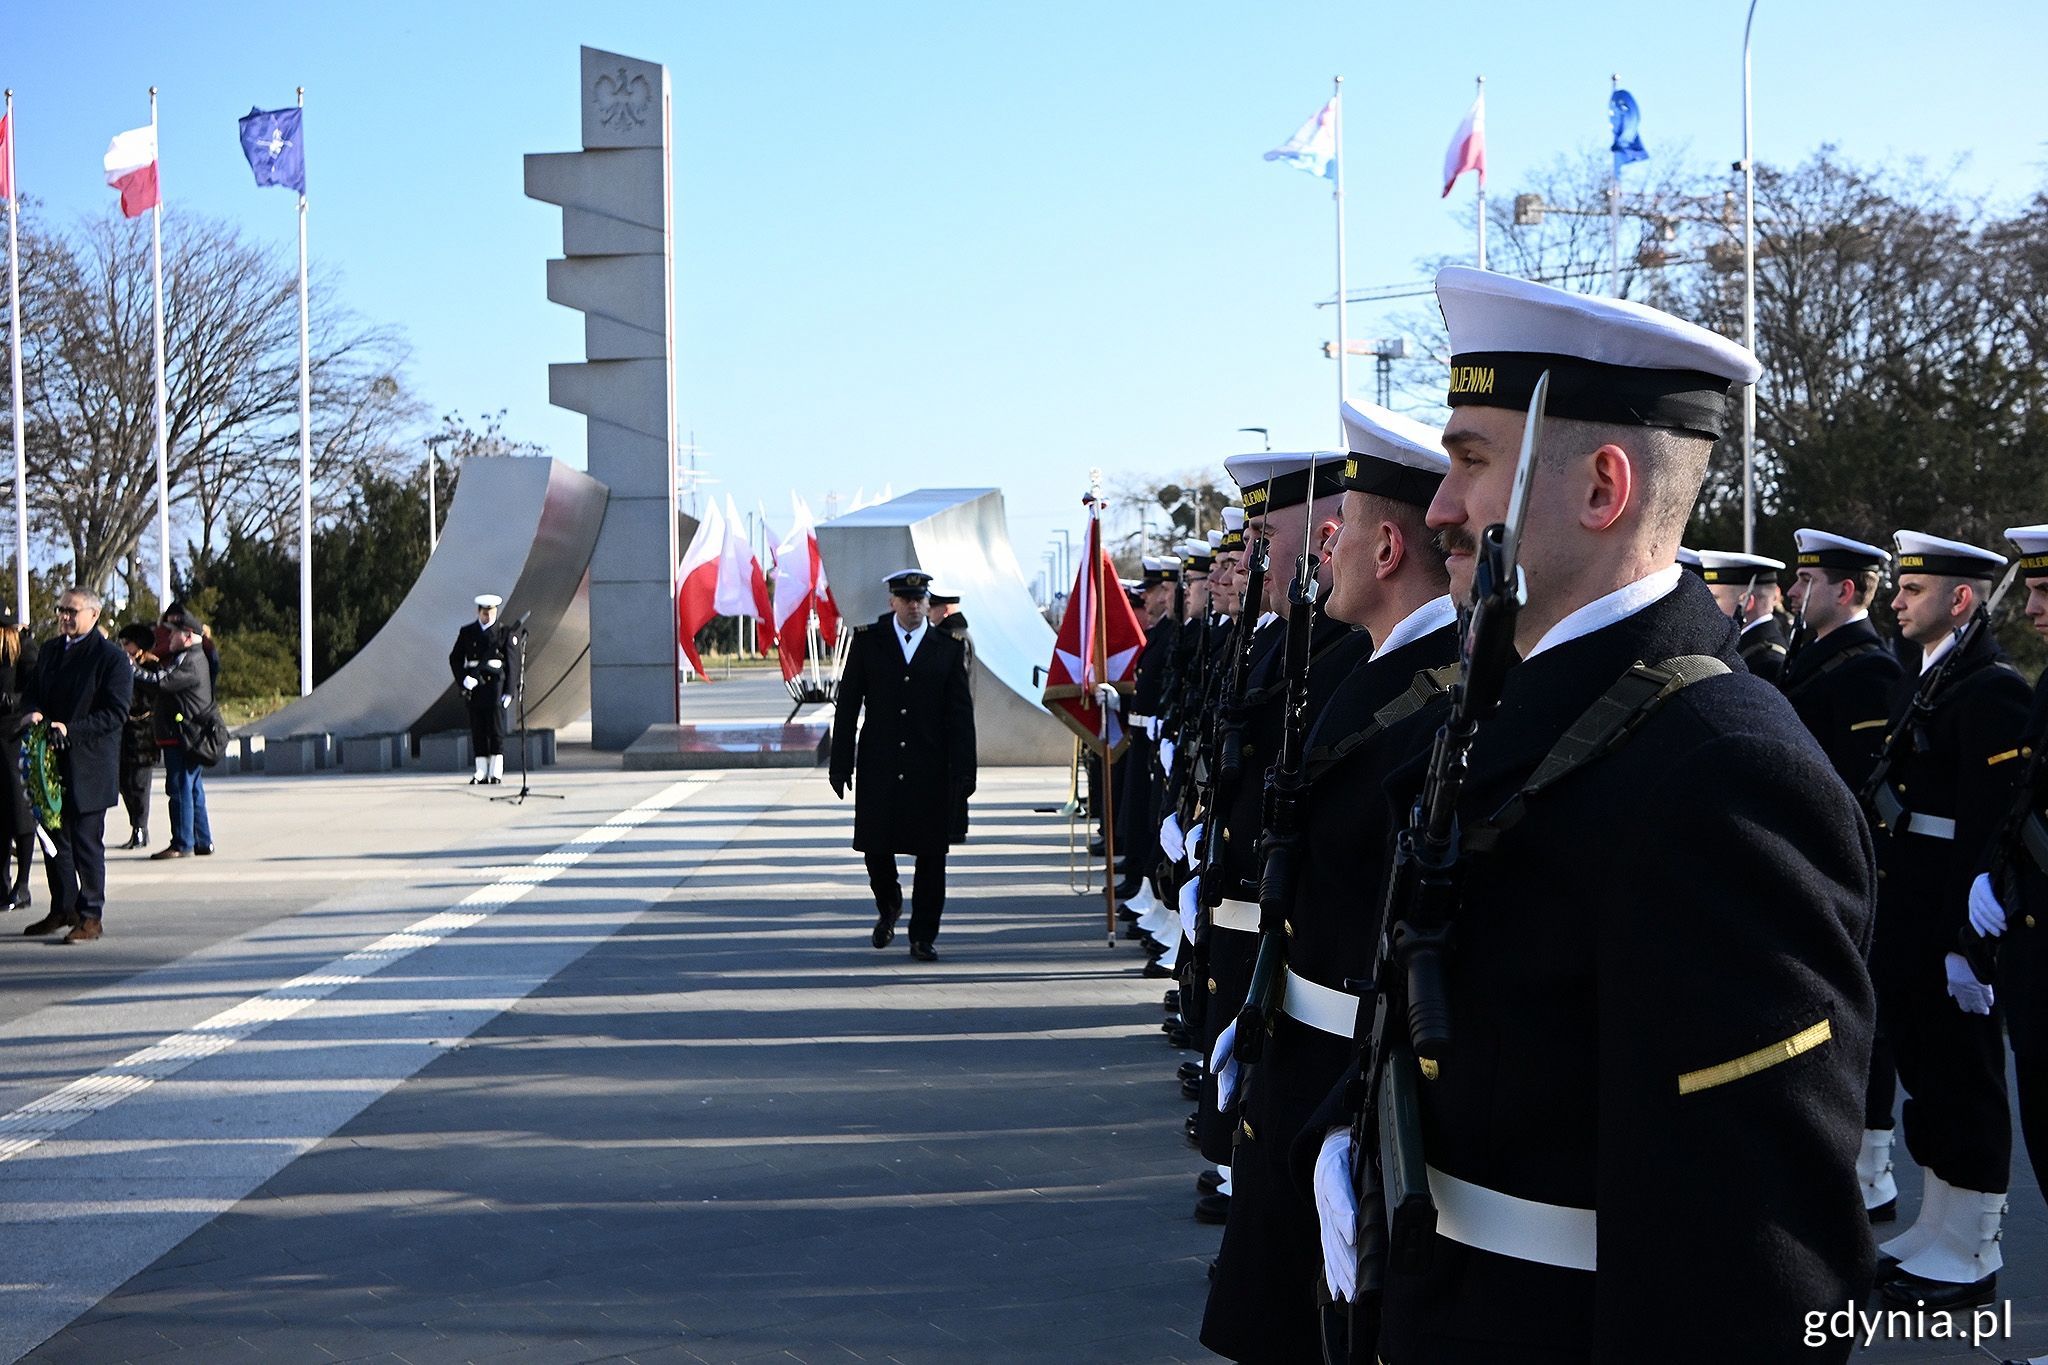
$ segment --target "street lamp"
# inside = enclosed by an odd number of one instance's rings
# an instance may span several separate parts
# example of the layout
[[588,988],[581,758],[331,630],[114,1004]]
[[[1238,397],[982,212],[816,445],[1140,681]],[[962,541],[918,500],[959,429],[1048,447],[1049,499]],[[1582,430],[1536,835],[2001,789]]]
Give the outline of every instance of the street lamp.
[[1237,429],[1241,433],[1255,433],[1261,435],[1265,452],[1270,452],[1271,448],[1269,430],[1264,427],[1247,427]]
[[1072,561],[1070,532],[1064,528],[1058,528],[1055,532],[1061,539],[1061,552],[1058,573],[1060,582],[1071,582],[1071,569]]
[[[1743,338],[1745,347],[1755,353],[1755,238],[1752,98],[1751,32],[1757,0],[1751,0],[1745,24],[1743,44],[1743,156],[1741,166],[1744,178],[1744,263]],[[1743,404],[1743,552],[1754,553],[1754,466],[1755,384],[1744,387]]]

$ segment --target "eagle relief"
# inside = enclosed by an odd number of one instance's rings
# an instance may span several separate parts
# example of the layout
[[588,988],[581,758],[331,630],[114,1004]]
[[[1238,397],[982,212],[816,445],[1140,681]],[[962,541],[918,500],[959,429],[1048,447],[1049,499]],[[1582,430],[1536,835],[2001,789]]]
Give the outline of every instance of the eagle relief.
[[616,72],[599,75],[593,85],[593,97],[602,124],[618,132],[637,128],[646,122],[652,104],[653,88],[646,76],[630,72],[621,66]]

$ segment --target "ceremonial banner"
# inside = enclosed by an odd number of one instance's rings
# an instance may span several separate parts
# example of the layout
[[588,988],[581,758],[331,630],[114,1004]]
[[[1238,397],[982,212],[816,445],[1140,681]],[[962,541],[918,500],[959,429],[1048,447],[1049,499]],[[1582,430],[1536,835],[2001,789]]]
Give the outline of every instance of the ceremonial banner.
[[1133,690],[1136,661],[1146,636],[1119,582],[1113,563],[1102,547],[1099,517],[1091,515],[1086,545],[1055,644],[1043,697],[1049,710],[1085,740],[1114,759],[1122,753],[1129,740],[1114,709],[1104,710],[1098,689],[1106,685],[1125,695]]

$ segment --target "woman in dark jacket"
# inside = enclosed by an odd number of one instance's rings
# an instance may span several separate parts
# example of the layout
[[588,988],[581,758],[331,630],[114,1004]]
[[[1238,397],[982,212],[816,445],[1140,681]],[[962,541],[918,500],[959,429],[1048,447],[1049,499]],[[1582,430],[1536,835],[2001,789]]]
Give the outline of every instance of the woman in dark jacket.
[[128,719],[123,729],[119,771],[120,793],[131,827],[131,836],[122,848],[142,848],[149,844],[148,821],[152,776],[160,758],[153,714],[158,698],[158,687],[140,677],[140,670],[157,668],[161,662],[153,652],[157,631],[147,624],[134,623],[121,629],[119,640],[138,674],[131,700]]
[[0,838],[4,838],[14,875],[4,885],[7,905],[17,909],[30,907],[29,874],[35,848],[35,819],[27,798],[21,770],[21,738],[27,728],[22,703],[22,682],[33,670],[38,650],[32,635],[22,629],[13,611],[0,608]]

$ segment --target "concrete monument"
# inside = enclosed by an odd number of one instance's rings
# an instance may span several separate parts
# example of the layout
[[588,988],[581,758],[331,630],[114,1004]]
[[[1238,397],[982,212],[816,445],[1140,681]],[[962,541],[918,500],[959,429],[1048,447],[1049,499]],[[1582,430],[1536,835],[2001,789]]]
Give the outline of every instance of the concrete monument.
[[547,262],[547,297],[585,313],[585,361],[550,365],[550,402],[587,415],[587,471],[611,492],[590,567],[590,689],[593,747],[623,751],[648,725],[677,721],[678,680],[673,569],[678,561],[674,421],[674,286],[669,80],[661,65],[585,47],[581,51],[582,147],[580,152],[530,154],[525,159],[525,193],[563,209],[563,258]]

